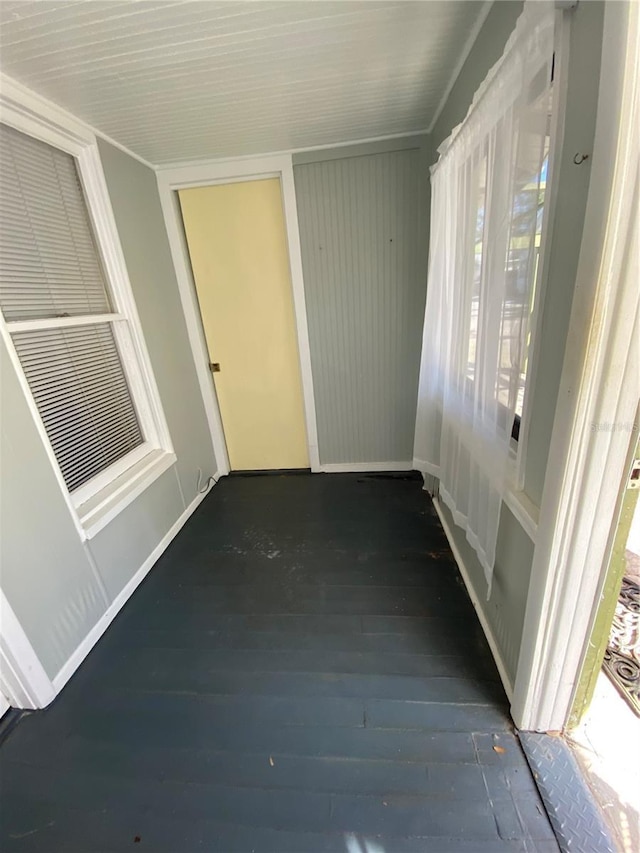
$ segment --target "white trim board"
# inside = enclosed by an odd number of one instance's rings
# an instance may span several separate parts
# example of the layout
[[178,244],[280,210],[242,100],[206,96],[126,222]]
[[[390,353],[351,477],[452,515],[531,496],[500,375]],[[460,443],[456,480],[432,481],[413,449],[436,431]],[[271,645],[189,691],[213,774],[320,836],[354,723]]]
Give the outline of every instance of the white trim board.
[[293,302],[296,320],[298,350],[303,394],[308,451],[312,473],[320,471],[315,403],[298,223],[292,161],[291,155],[284,155],[201,163],[157,170],[158,188],[196,372],[206,412],[215,453],[221,475],[228,474],[230,469],[222,421],[212,376],[208,367],[209,358],[176,191],[181,189],[276,176],[280,178],[286,231],[288,244]]
[[[140,568],[124,587],[105,612],[61,668],[52,681],[56,694],[60,692],[88,655],[114,619],[144,579],[160,557],[210,491],[209,488],[206,492],[200,493],[182,513],[144,562]],[[216,483],[219,476],[217,472],[214,476]]]
[[423,460],[413,456],[413,469],[421,473],[438,478],[439,476],[439,467],[433,465]]
[[534,545],[537,537],[539,510],[523,491],[515,491],[508,488],[502,496],[503,503],[510,511]]
[[475,610],[490,648],[506,694],[510,702],[513,700],[514,688],[491,628],[482,608],[480,601],[471,582],[469,574],[459,550],[448,522],[441,509],[438,499],[433,497],[433,503],[445,533],[468,594]]
[[320,145],[288,149],[262,153],[241,155],[237,157],[224,156],[217,158],[206,158],[160,163],[154,168],[158,173],[192,167],[218,166],[228,163],[240,163],[244,161],[257,161],[274,157],[291,157],[297,154],[326,151],[336,149],[346,148],[373,143],[413,138],[427,135],[429,131],[425,129],[414,131],[373,137],[359,138],[347,141],[330,143],[324,143]]
[[412,462],[402,461],[391,461],[387,462],[335,463],[320,464],[317,470],[322,473],[356,473],[379,472],[389,472],[412,471],[414,467]]

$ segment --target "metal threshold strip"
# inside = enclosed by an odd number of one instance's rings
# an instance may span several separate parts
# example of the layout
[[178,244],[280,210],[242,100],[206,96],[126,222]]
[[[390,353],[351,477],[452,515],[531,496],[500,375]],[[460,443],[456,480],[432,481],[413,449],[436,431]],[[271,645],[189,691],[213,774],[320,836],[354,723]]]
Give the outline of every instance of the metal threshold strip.
[[570,747],[562,737],[533,732],[519,732],[520,740],[560,847],[563,853],[617,853],[617,849],[601,811],[585,780],[584,775]]

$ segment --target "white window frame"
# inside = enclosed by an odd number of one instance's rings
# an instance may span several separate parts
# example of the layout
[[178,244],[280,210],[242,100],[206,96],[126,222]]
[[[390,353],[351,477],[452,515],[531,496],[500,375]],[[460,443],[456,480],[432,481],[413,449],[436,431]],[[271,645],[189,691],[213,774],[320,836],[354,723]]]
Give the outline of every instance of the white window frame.
[[[0,79],[0,122],[71,155],[75,158],[93,233],[102,264],[113,307],[112,313],[37,320],[8,321],[0,314],[0,331],[46,451],[81,540],[89,540],[176,461],[171,440],[134,300],[99,154],[96,138],[92,131],[65,112],[2,75]],[[108,323],[114,335],[144,439],[143,443],[72,492],[68,490],[11,337],[16,332],[50,328],[62,328]]]

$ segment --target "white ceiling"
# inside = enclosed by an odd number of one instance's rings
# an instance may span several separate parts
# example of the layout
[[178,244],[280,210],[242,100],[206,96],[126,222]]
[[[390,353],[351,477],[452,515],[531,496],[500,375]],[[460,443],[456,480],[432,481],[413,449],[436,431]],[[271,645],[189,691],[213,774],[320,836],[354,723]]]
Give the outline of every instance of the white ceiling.
[[412,2],[347,1],[280,2],[113,0],[72,0],[68,2],[4,0],[0,4],[0,69],[68,110],[154,164],[195,159],[272,152],[424,130],[431,124],[486,10],[486,3],[455,0]]

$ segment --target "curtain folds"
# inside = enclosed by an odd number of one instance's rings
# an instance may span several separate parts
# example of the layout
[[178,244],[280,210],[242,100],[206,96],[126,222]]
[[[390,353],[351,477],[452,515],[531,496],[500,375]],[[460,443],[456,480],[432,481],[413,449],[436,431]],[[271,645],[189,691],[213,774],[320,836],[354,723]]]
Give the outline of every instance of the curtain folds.
[[432,168],[430,256],[414,454],[418,467],[440,479],[439,494],[465,532],[482,565],[490,594],[502,497],[509,481],[518,480],[518,458],[512,437],[514,423],[523,411],[547,177],[554,19],[553,3],[542,0],[528,0],[504,53],[478,91],[465,120],[441,146],[439,162]]

